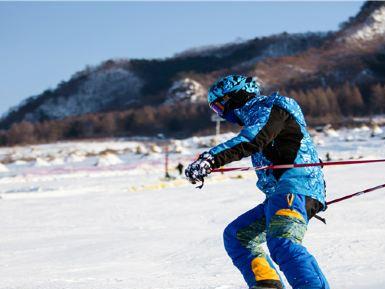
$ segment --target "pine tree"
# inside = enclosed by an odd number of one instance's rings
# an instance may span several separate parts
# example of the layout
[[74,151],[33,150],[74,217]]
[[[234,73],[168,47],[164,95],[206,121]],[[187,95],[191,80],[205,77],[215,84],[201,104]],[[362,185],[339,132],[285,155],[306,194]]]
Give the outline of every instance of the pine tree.
[[340,116],[341,112],[335,91],[330,88],[331,87],[326,87],[325,93],[327,98],[329,102],[330,108],[330,113],[335,117],[336,117]]
[[308,108],[309,114],[314,117],[316,117],[320,115],[317,105],[317,97],[315,93],[314,95],[314,90],[306,90],[308,91],[304,92],[305,97]]
[[342,112],[345,115],[349,115],[362,114],[362,109],[364,106],[364,102],[360,91],[358,87],[356,86],[351,86],[348,82],[344,82],[346,83],[338,90],[338,102]]
[[317,106],[317,110],[318,116],[325,116],[329,114],[330,112],[330,104],[325,91],[323,88],[319,88],[312,90],[312,92],[315,97],[316,102]]
[[21,144],[34,143],[36,140],[34,132],[35,132],[34,127],[34,125],[29,122],[24,121],[20,123],[13,124],[9,131],[7,135],[7,143],[8,145]]
[[353,86],[352,88],[352,92],[349,98],[353,113],[356,115],[362,114],[362,110],[364,106],[363,98],[359,89],[357,86]]
[[377,84],[371,87],[371,89],[370,108],[370,110],[374,113],[381,113],[385,112],[385,86],[381,86],[381,84]]

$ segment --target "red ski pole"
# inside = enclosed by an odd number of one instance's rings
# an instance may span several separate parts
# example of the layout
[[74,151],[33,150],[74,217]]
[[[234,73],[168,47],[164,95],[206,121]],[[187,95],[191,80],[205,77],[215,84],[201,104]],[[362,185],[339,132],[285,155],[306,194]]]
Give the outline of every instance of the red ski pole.
[[383,184],[370,188],[366,189],[362,191],[361,191],[335,199],[331,201],[326,202],[326,205],[329,205],[335,203],[340,202],[347,199],[371,192],[382,188],[385,188],[385,184]]

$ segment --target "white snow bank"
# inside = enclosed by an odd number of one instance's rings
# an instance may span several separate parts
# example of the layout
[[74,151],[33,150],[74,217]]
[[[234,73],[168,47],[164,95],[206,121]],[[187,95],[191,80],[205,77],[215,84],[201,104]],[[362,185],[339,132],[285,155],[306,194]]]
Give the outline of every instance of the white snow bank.
[[99,156],[95,164],[95,166],[100,167],[115,165],[122,164],[123,162],[117,155],[110,153],[106,153]]
[[36,158],[35,163],[34,161],[34,166],[39,167],[45,167],[50,166],[50,163],[44,159],[40,158]]
[[71,153],[68,157],[66,157],[65,161],[68,163],[76,163],[81,162],[85,160],[85,156],[79,152],[75,152]]
[[14,161],[13,164],[17,165],[21,165],[19,166],[24,165],[25,165],[29,162],[27,162],[23,160],[16,160],[18,161]]
[[374,125],[372,129],[372,136],[377,136],[383,134],[383,129],[381,129],[381,127],[377,125]]
[[162,148],[155,144],[152,144],[150,147],[150,151],[154,153],[162,153]]
[[339,135],[339,133],[334,129],[330,127],[323,130],[323,131],[325,135],[325,136],[330,137],[338,137]]
[[141,144],[138,144],[135,149],[135,153],[138,154],[147,154],[149,153],[148,150],[145,145]]
[[5,164],[0,163],[0,172],[8,172],[9,171],[7,167],[8,166],[3,165]]

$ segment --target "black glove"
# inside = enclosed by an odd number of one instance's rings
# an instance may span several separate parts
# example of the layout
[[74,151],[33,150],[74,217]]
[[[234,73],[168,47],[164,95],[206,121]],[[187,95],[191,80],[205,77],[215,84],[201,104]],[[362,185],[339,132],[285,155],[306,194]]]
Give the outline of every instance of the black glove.
[[210,153],[206,152],[203,152],[199,157],[199,158],[188,166],[185,171],[185,175],[189,181],[193,184],[195,184],[198,182],[202,182],[202,187],[203,185],[204,179],[207,175],[211,173],[214,168],[215,164],[214,158]]

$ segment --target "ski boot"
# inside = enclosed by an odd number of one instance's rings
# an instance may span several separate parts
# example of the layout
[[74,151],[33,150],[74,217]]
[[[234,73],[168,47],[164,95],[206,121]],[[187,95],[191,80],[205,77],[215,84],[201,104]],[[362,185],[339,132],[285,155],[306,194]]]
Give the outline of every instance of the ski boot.
[[259,286],[253,286],[249,289],[283,289],[283,287],[273,287]]
[[283,287],[267,287],[263,285],[261,286],[255,286],[249,288],[251,289],[283,289]]
[[284,289],[284,288],[281,282],[276,280],[262,280],[264,281],[260,281],[257,283],[262,283],[264,284],[255,285],[250,288],[251,289]]

